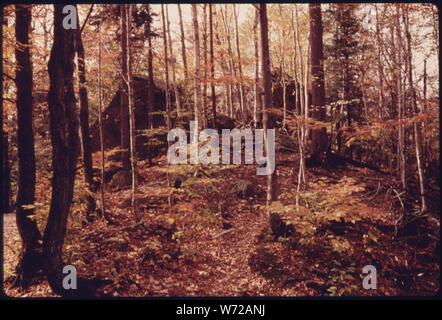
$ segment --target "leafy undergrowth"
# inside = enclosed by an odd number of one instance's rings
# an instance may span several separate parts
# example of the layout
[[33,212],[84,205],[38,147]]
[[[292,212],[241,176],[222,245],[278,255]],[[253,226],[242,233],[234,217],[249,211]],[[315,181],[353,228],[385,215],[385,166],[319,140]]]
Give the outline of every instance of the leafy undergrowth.
[[[202,167],[187,165],[166,167],[166,158],[160,158],[158,164],[149,168],[145,162],[139,162],[140,182],[137,197],[137,206],[142,219],[138,224],[130,212],[130,189],[117,190],[108,185],[106,191],[106,209],[117,225],[109,225],[102,216],[89,223],[85,218],[85,208],[80,195],[76,196],[69,222],[69,227],[64,249],[64,260],[76,266],[80,277],[113,280],[99,289],[96,296],[295,296],[354,295],[358,296],[435,295],[439,288],[439,252],[434,239],[400,237],[398,227],[403,212],[400,203],[390,189],[386,177],[370,170],[347,166],[338,166],[330,170],[319,168],[308,169],[306,178],[309,183],[299,195],[299,206],[296,205],[297,160],[282,153],[278,161],[279,200],[270,206],[270,211],[279,214],[287,227],[286,232],[276,239],[271,233],[265,208],[266,177],[255,175],[255,166],[224,166]],[[4,265],[5,293],[11,296],[53,296],[43,276],[35,278],[30,288],[24,292],[9,288],[8,279],[13,276],[19,250],[19,237],[11,215],[5,215],[4,249]],[[362,269],[366,264],[377,267],[377,290],[362,289]],[[232,184],[239,179],[246,179],[252,182],[255,190],[250,197],[239,198],[232,192]],[[172,187],[177,176],[182,183],[178,188]],[[227,220],[231,229],[223,229]],[[44,217],[46,211],[42,209],[39,215]],[[82,184],[80,174],[77,184]]]

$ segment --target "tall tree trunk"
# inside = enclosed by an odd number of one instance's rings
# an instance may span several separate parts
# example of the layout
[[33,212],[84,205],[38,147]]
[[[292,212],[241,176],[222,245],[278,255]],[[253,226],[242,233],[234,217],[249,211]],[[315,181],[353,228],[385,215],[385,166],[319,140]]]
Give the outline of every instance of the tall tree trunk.
[[[404,15],[404,20],[405,30],[407,41],[407,47],[408,79],[411,91],[411,95],[413,111],[415,115],[418,113],[416,92],[413,84],[412,61],[411,38],[409,27],[409,4],[406,4],[406,9]],[[413,124],[415,143],[415,148],[417,168],[419,179],[419,183],[421,198],[421,211],[425,213],[427,209],[426,204],[425,194],[424,175],[422,164],[421,153],[421,140],[418,127],[418,125],[414,120]]]
[[[148,51],[147,63],[148,65],[148,102],[147,100],[148,106],[148,116],[149,130],[153,130],[154,127],[153,122],[154,98],[154,91],[153,68],[153,59],[152,46],[151,23],[150,19],[147,24]],[[152,144],[150,140],[148,143],[148,154],[149,166],[153,165],[152,164]],[[146,3],[148,15],[150,15],[150,5]]]
[[194,32],[194,90],[195,102],[194,117],[196,125],[195,126],[194,139],[195,143],[199,141],[199,134],[201,127],[200,119],[201,115],[201,90],[200,67],[200,50],[199,31],[198,24],[197,5],[192,3],[192,13]]
[[299,96],[298,84],[299,82],[298,78],[297,57],[297,44],[296,46],[297,40],[296,41],[297,36],[296,31],[294,24],[294,11],[292,7],[291,14],[291,24],[293,36],[293,77],[295,81],[295,112],[299,115],[300,115]]
[[[10,179],[10,171],[8,146],[9,144],[8,133],[4,131],[3,126],[3,117],[1,117],[0,134],[1,168],[1,172],[2,178],[0,187],[2,191],[0,203],[0,214],[8,212],[11,210],[10,201],[11,196]],[[0,104],[0,111],[3,115],[3,104]]]
[[203,4],[203,54],[204,72],[203,81],[202,104],[202,126],[207,129],[207,70],[207,54],[208,56],[207,43],[207,4]]
[[300,80],[299,84],[300,88],[300,107],[301,111],[300,114],[302,115],[307,108],[306,101],[304,101],[304,96],[302,88],[303,88],[302,83],[302,76],[304,72],[303,55],[302,50],[303,52],[303,48],[301,44],[300,37],[299,28],[299,24],[298,9],[297,4],[294,4],[295,8],[296,18],[296,32],[297,44],[299,53],[300,71],[299,69],[300,74],[299,78]]
[[[311,49],[311,53],[310,57],[311,62],[312,90],[312,105],[311,107],[313,120],[324,122],[325,120],[325,96],[324,81],[323,58],[323,34],[321,6],[320,4],[309,4],[310,43]],[[312,129],[312,160],[317,163],[323,163],[326,149],[327,149],[327,135],[326,128],[323,127],[319,129]]]
[[[285,70],[285,60],[284,62],[285,54],[285,29],[282,29],[282,34],[280,34],[282,46],[281,44],[281,59],[280,66],[282,83],[283,91],[283,120],[282,127],[285,128],[286,124],[287,105],[286,96],[286,91],[285,74],[284,76]],[[281,4],[279,4],[279,11],[281,19],[283,17],[282,8]]]
[[137,186],[137,173],[136,144],[135,110],[133,89],[132,84],[132,48],[130,35],[131,35],[132,4],[127,4],[125,12],[126,32],[123,36],[125,37],[127,52],[126,60],[127,78],[127,86],[129,126],[130,148],[131,181],[131,204],[132,214],[137,223],[140,219],[137,210],[136,196]]
[[[261,45],[262,53],[261,57],[262,61],[262,72],[264,83],[264,95],[263,118],[264,140],[266,154],[268,154],[268,143],[267,129],[274,129],[269,127],[268,118],[268,110],[273,108],[272,89],[270,66],[269,44],[268,35],[268,22],[266,4],[260,4],[259,10],[261,31]],[[275,171],[271,174],[267,175],[267,197],[266,201],[267,205],[267,212],[270,224],[274,233],[276,233],[274,220],[276,217],[269,213],[269,204],[277,199],[276,164],[275,165]]]
[[120,92],[120,115],[121,135],[122,163],[124,170],[128,170],[131,166],[130,161],[130,142],[129,123],[128,88],[128,72],[127,67],[128,53],[127,42],[125,36],[127,33],[128,25],[127,27],[126,13],[127,9],[125,5],[121,4],[120,7],[120,15],[121,37],[121,68],[122,72]]
[[[221,55],[220,57],[220,61],[221,69],[223,73],[223,75],[226,80],[224,81],[225,85],[225,99],[226,103],[224,104],[226,109],[226,110],[225,114],[229,114],[231,118],[233,115],[233,111],[232,90],[232,85],[231,72],[229,68],[231,66],[224,60],[226,59],[225,55]],[[220,48],[221,44],[221,40],[219,35],[217,31],[216,36],[217,44]],[[223,14],[221,9],[221,15]]]
[[176,104],[177,112],[177,117],[179,120],[181,111],[180,95],[176,82],[175,58],[174,56],[172,40],[170,32],[170,24],[168,12],[168,6],[167,4],[166,9],[167,30],[169,42],[169,48],[170,58],[172,70],[172,84],[174,91]]
[[[228,46],[228,63],[231,81],[230,84],[230,100],[232,100],[231,105],[230,113],[230,117],[234,117],[233,102],[233,84],[235,80],[236,82],[236,71],[235,64],[233,60],[233,55],[231,43],[230,32],[230,26],[228,23],[228,12],[227,5],[226,3],[225,12],[225,17],[223,11],[221,4],[220,7],[221,15],[223,23],[224,31],[225,32]],[[239,89],[239,85],[237,85],[237,87],[238,95],[240,91]],[[238,98],[239,102],[240,104],[240,98],[239,100]]]
[[378,66],[379,86],[379,102],[380,114],[380,118],[383,119],[384,115],[383,108],[384,110],[384,102],[383,81],[384,76],[383,73],[383,67],[381,58],[382,48],[381,50],[383,43],[381,37],[378,10],[377,4],[375,4],[376,16],[376,37],[378,49],[377,62]]
[[398,120],[399,124],[398,135],[398,153],[399,173],[402,186],[404,190],[406,189],[405,166],[404,141],[404,133],[402,121],[403,115],[403,105],[404,97],[401,83],[402,77],[401,72],[402,50],[401,51],[402,45],[401,28],[399,16],[400,16],[399,7],[399,3],[396,7],[396,38],[397,42],[396,46],[397,52],[396,66],[397,74],[397,89],[398,111]]
[[[77,34],[77,63],[78,67],[77,71],[78,75],[77,79],[78,81],[80,105],[80,122],[82,154],[84,169],[84,176],[87,187],[90,191],[95,190],[93,179],[92,156],[90,144],[89,127],[89,116],[88,95],[86,85],[85,51],[82,40],[80,28],[77,28],[76,36]],[[90,192],[87,192],[87,197],[88,207],[87,212],[89,213],[94,211],[96,207],[95,199]],[[78,12],[77,14],[77,23],[79,24]]]
[[213,33],[213,18],[212,5],[210,2],[209,7],[209,22],[210,44],[210,74],[211,80],[210,78],[211,86],[212,108],[212,128],[216,129],[216,122],[217,124],[216,117],[216,99],[214,81],[215,74],[214,59]]
[[16,100],[17,110],[17,137],[18,159],[18,188],[16,202],[16,220],[19,233],[22,241],[22,245],[20,257],[17,267],[17,277],[14,285],[26,288],[30,280],[37,270],[42,267],[41,258],[41,242],[42,238],[35,220],[30,217],[35,214],[35,190],[36,174],[34,141],[33,126],[33,109],[32,90],[33,84],[32,67],[30,57],[30,45],[29,36],[32,16],[31,13],[31,5],[15,5],[16,20],[15,27],[15,33],[17,45],[15,50],[16,66],[16,76],[17,96]]
[[184,28],[183,23],[182,12],[180,4],[177,4],[178,8],[180,22],[181,40],[182,57],[184,69],[185,79],[185,83],[188,84],[188,79],[189,81],[188,74],[187,59],[186,55],[185,36]]
[[102,213],[104,217],[110,224],[115,224],[108,215],[106,210],[104,189],[105,185],[105,156],[104,147],[103,124],[102,112],[103,106],[102,81],[101,80],[101,60],[102,40],[101,27],[103,20],[103,10],[104,9],[100,8],[100,19],[98,27],[99,38],[98,63],[98,82],[99,104],[99,128],[100,140],[101,162],[101,207]]
[[[424,59],[423,83],[423,104],[422,108],[425,113],[427,112],[427,74],[426,59]],[[429,147],[429,143],[426,141],[424,141],[424,160],[425,176],[427,176],[428,161]],[[426,131],[426,123],[424,123],[422,127],[422,137]]]
[[68,215],[73,196],[75,177],[79,151],[78,123],[74,87],[74,64],[76,31],[71,29],[67,30],[62,25],[64,15],[63,10],[64,5],[54,5],[54,39],[48,66],[50,85],[48,97],[48,103],[50,115],[50,126],[52,150],[53,150],[52,159],[53,176],[52,181],[52,194],[48,220],[44,234],[43,241],[44,269],[53,292],[63,295],[67,292],[62,288],[63,268],[62,250],[66,229]]
[[[298,130],[298,141],[300,158],[298,174],[298,180],[296,198],[296,203],[297,209],[299,202],[299,196],[302,180],[305,184],[305,142],[305,127],[302,120],[302,116],[304,112],[304,108],[302,96],[303,96],[302,91],[302,52],[300,48],[299,29],[298,24],[298,15],[297,6],[295,3],[296,17],[296,29],[294,23],[294,11],[292,8],[291,15],[291,23],[293,35],[293,68],[295,83],[295,105],[297,110],[298,120],[297,126]],[[298,78],[297,57],[299,54],[300,60],[300,73]],[[298,53],[298,46],[300,52]]]
[[436,5],[432,4],[430,4],[432,12],[433,31],[434,35],[434,39],[436,44],[437,50],[436,49],[437,56],[438,60],[437,58],[438,64],[440,59],[439,56],[439,21],[438,17],[439,9]]
[[259,120],[258,117],[258,113],[261,109],[261,99],[259,93],[259,53],[258,34],[258,30],[257,32],[259,21],[259,13],[258,9],[255,9],[255,18],[253,27],[254,37],[254,50],[255,58],[254,69],[255,73],[254,94],[254,107],[253,114],[254,128],[257,129],[257,124]]
[[239,87],[240,97],[240,104],[242,119],[244,121],[246,121],[244,111],[245,113],[245,101],[244,97],[243,80],[243,75],[241,57],[239,41],[239,36],[238,19],[238,15],[236,11],[236,7],[234,3],[233,5],[233,9],[235,21],[235,33],[236,45],[238,62],[238,66],[240,81]]
[[170,124],[170,109],[171,101],[170,96],[169,75],[169,61],[168,57],[167,38],[166,22],[165,21],[164,6],[165,5],[161,4],[162,27],[163,29],[163,41],[164,63],[165,68],[166,98],[166,122],[168,130],[170,130],[171,125]]

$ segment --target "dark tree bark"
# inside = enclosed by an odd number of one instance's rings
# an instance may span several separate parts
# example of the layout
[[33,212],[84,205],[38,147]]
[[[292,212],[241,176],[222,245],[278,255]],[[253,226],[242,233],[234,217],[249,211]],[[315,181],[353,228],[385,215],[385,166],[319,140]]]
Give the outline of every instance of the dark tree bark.
[[104,147],[103,124],[103,120],[102,113],[103,105],[102,82],[101,73],[102,75],[101,66],[102,38],[101,27],[103,20],[103,9],[101,6],[100,11],[100,18],[98,26],[99,39],[98,50],[98,81],[99,103],[99,128],[100,140],[101,162],[101,183],[100,187],[101,195],[101,210],[103,215],[109,224],[115,224],[107,213],[106,208],[104,191],[105,181],[105,166]]
[[[1,184],[1,193],[0,214],[8,212],[11,210],[10,201],[11,196],[10,181],[10,171],[8,151],[8,133],[3,131],[3,117],[1,117],[0,133],[1,155],[1,173],[2,177]],[[3,104],[1,104],[0,109],[1,114],[3,114]]]
[[[262,73],[264,85],[264,95],[263,118],[264,140],[266,154],[268,152],[267,147],[268,144],[267,129],[274,129],[269,127],[268,118],[268,110],[273,108],[272,88],[270,66],[269,44],[268,37],[268,22],[266,4],[260,4],[259,14],[260,18],[261,34],[261,45],[262,53],[261,57],[262,65]],[[270,224],[273,232],[276,232],[274,221],[276,217],[275,214],[270,214],[268,208],[271,202],[277,200],[277,191],[276,168],[276,163],[275,165],[275,171],[271,174],[267,175],[267,212]]]
[[[88,95],[86,85],[85,51],[82,40],[80,28],[77,28],[77,51],[78,71],[79,96],[80,102],[80,122],[82,154],[84,169],[84,175],[86,184],[89,190],[95,190],[93,179],[92,156],[91,152],[89,130],[89,114]],[[95,199],[88,191],[87,193],[88,208],[86,212],[90,213],[94,211],[96,207]],[[78,12],[77,14],[77,21],[79,24]]]
[[21,256],[17,268],[17,277],[14,285],[26,288],[35,272],[42,267],[41,260],[41,242],[42,238],[37,226],[36,220],[29,217],[35,214],[34,201],[35,203],[35,189],[36,175],[34,141],[33,129],[33,111],[32,88],[33,84],[32,67],[30,57],[29,35],[31,23],[31,5],[15,5],[16,19],[15,29],[17,44],[15,52],[16,60],[17,111],[17,125],[18,165],[19,176],[18,179],[18,189],[16,203],[16,220],[18,229],[22,242]]
[[[312,97],[311,113],[314,120],[319,121],[326,121],[325,98],[324,80],[323,57],[323,32],[321,8],[321,4],[309,4],[310,41],[311,47],[311,53]],[[327,148],[327,137],[326,128],[323,128],[317,129],[312,129],[312,153],[311,160],[316,163],[323,163],[325,159],[325,152]]]
[[120,12],[121,34],[121,68],[122,72],[121,83],[121,109],[120,113],[121,133],[121,147],[123,150],[121,154],[122,156],[122,165],[125,170],[129,169],[131,165],[130,162],[130,142],[129,123],[128,88],[128,71],[127,66],[128,52],[127,44],[125,36],[127,32],[126,11],[127,9],[125,5],[120,5]]
[[76,169],[79,153],[79,138],[78,134],[79,124],[77,117],[76,102],[74,90],[74,60],[76,49],[76,30],[64,29],[62,23],[64,16],[62,12],[64,5],[54,5],[54,39],[48,66],[48,70],[50,81],[50,87],[48,97],[48,103],[50,115],[50,126],[52,150],[52,166],[53,170],[52,187],[52,194],[49,215],[43,239],[44,269],[49,283],[54,293],[65,295],[69,293],[63,289],[62,284],[63,275],[62,270],[63,266],[62,249],[66,231],[68,215],[73,196]]

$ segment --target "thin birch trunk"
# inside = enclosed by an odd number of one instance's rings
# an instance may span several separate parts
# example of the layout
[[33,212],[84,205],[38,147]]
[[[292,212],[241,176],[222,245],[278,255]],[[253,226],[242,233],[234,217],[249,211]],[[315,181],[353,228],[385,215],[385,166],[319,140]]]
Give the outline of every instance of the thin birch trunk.
[[188,74],[187,59],[186,55],[185,36],[183,23],[182,12],[180,4],[177,4],[179,15],[180,25],[181,37],[181,41],[182,57],[186,84],[188,84],[188,79],[189,81]]
[[176,104],[177,112],[177,118],[180,119],[181,115],[181,108],[180,95],[176,82],[175,58],[174,56],[172,40],[170,32],[170,24],[168,12],[168,4],[166,7],[167,33],[168,33],[169,44],[169,47],[170,59],[172,70],[172,84],[174,91]]
[[137,223],[140,219],[137,212],[136,196],[137,184],[136,167],[137,169],[136,150],[136,144],[135,146],[136,139],[135,116],[135,107],[133,101],[132,74],[132,52],[130,36],[131,32],[131,26],[132,6],[130,3],[126,8],[126,25],[127,25],[125,38],[127,49],[126,65],[127,71],[127,88],[129,116],[129,124],[130,146],[131,177],[132,182],[131,199],[131,205],[132,213]]

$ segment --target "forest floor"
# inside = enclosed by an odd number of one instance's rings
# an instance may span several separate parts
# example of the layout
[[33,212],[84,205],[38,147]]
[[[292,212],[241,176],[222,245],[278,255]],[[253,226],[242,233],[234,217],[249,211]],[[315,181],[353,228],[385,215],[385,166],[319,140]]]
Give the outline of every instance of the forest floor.
[[[163,156],[152,168],[143,161],[138,162],[140,177],[137,197],[138,209],[141,215],[141,223],[136,223],[130,209],[130,189],[107,187],[106,202],[108,213],[118,225],[109,225],[103,216],[92,222],[85,222],[84,208],[78,200],[74,203],[64,248],[64,260],[76,266],[80,277],[106,279],[112,282],[99,288],[96,296],[184,297],[231,296],[316,296],[333,295],[356,296],[398,296],[435,295],[439,289],[439,252],[438,241],[420,236],[401,237],[397,227],[399,218],[404,216],[400,196],[396,194],[390,177],[376,171],[347,164],[326,168],[309,168],[306,172],[307,186],[302,188],[299,200],[302,206],[301,224],[307,227],[275,239],[271,233],[265,207],[266,177],[255,175],[255,165],[198,167],[185,165],[167,169],[166,160]],[[13,213],[3,216],[4,266],[5,292],[8,296],[30,297],[53,296],[44,276],[37,277],[25,292],[10,288],[10,280],[17,261],[20,243]],[[298,161],[291,154],[279,154],[277,160],[280,203],[293,214],[297,181]],[[363,276],[362,270],[365,265],[374,265],[377,270],[377,290],[362,289]],[[243,200],[232,192],[232,185],[240,179],[246,179],[254,185],[253,194]],[[167,180],[172,183],[178,174],[184,181],[179,188],[167,188]]]

